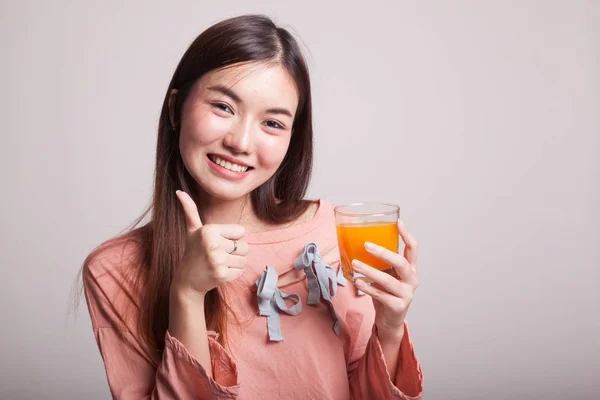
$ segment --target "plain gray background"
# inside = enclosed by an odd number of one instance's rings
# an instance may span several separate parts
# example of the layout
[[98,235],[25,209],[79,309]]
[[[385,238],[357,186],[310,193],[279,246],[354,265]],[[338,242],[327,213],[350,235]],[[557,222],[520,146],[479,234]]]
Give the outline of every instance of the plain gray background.
[[157,122],[163,95],[179,58],[196,35],[219,19],[249,12],[266,13],[302,39],[312,72],[316,137],[316,168],[309,195],[335,202],[381,200],[399,203],[403,219],[420,243],[420,285],[408,318],[425,377],[425,399],[590,399],[599,397],[600,349],[600,233],[600,1],[403,1],[399,2],[251,1],[181,1],[90,1],[2,1],[0,8],[0,115],[2,119],[1,168],[0,397],[4,399],[109,399],[102,361],[94,341],[84,301],[77,319],[67,315],[70,290],[82,262],[94,246],[125,228],[147,205],[151,191]]

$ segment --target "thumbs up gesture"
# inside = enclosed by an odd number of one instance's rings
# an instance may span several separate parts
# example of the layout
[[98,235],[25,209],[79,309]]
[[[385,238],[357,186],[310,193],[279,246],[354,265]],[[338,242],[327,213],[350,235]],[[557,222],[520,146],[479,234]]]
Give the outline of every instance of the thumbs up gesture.
[[183,258],[176,271],[171,285],[177,285],[178,289],[191,290],[203,296],[212,289],[235,280],[241,276],[246,263],[245,257],[248,252],[248,244],[242,240],[245,234],[245,230],[243,226],[235,224],[211,224],[203,225],[196,205],[190,196],[182,191],[177,191],[177,196],[185,212],[187,230],[188,234]]

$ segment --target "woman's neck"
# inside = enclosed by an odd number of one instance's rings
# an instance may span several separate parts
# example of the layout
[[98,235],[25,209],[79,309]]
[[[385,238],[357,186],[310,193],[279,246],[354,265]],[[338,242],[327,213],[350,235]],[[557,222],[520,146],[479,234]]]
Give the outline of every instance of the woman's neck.
[[240,224],[245,225],[249,223],[253,223],[258,220],[254,213],[249,196],[234,200],[225,200],[217,199],[211,196],[205,194],[198,197],[197,202],[201,219],[203,224]]
[[264,222],[257,216],[252,205],[250,195],[234,200],[223,200],[215,198],[205,193],[195,197],[201,219],[203,224],[239,224],[245,227],[247,233],[260,232],[276,228],[290,226],[303,221],[313,218],[318,209],[318,204],[314,203],[309,206],[305,213],[293,221],[282,225],[275,225]]

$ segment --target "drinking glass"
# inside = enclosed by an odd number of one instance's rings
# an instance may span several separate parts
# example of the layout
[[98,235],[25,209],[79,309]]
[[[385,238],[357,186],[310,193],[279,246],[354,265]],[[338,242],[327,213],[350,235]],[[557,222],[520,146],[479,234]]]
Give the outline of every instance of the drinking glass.
[[344,277],[353,282],[357,277],[361,278],[363,276],[355,276],[352,266],[352,260],[356,259],[372,267],[390,274],[396,276],[392,266],[367,252],[364,246],[365,242],[371,242],[397,253],[399,244],[399,234],[397,224],[399,217],[400,210],[399,206],[392,204],[369,202],[336,206],[334,210],[338,243]]

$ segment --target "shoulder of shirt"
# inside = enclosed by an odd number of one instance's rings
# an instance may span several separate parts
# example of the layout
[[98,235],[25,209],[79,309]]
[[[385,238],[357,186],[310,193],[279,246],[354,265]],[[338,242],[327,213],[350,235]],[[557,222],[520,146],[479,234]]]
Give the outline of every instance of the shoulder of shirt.
[[309,200],[312,204],[316,205],[315,211],[313,217],[318,217],[320,216],[326,218],[333,216],[333,211],[335,206],[331,201],[322,198],[318,198],[313,200]]
[[83,264],[83,272],[84,278],[92,278],[96,280],[107,274],[114,277],[126,277],[139,268],[139,264],[142,256],[142,241],[141,234],[143,227],[105,241],[95,248],[86,258]]
[[332,210],[336,207],[335,206],[330,200],[323,198],[319,198],[314,200],[314,202],[319,202],[319,207],[323,207],[328,211],[334,211]]

